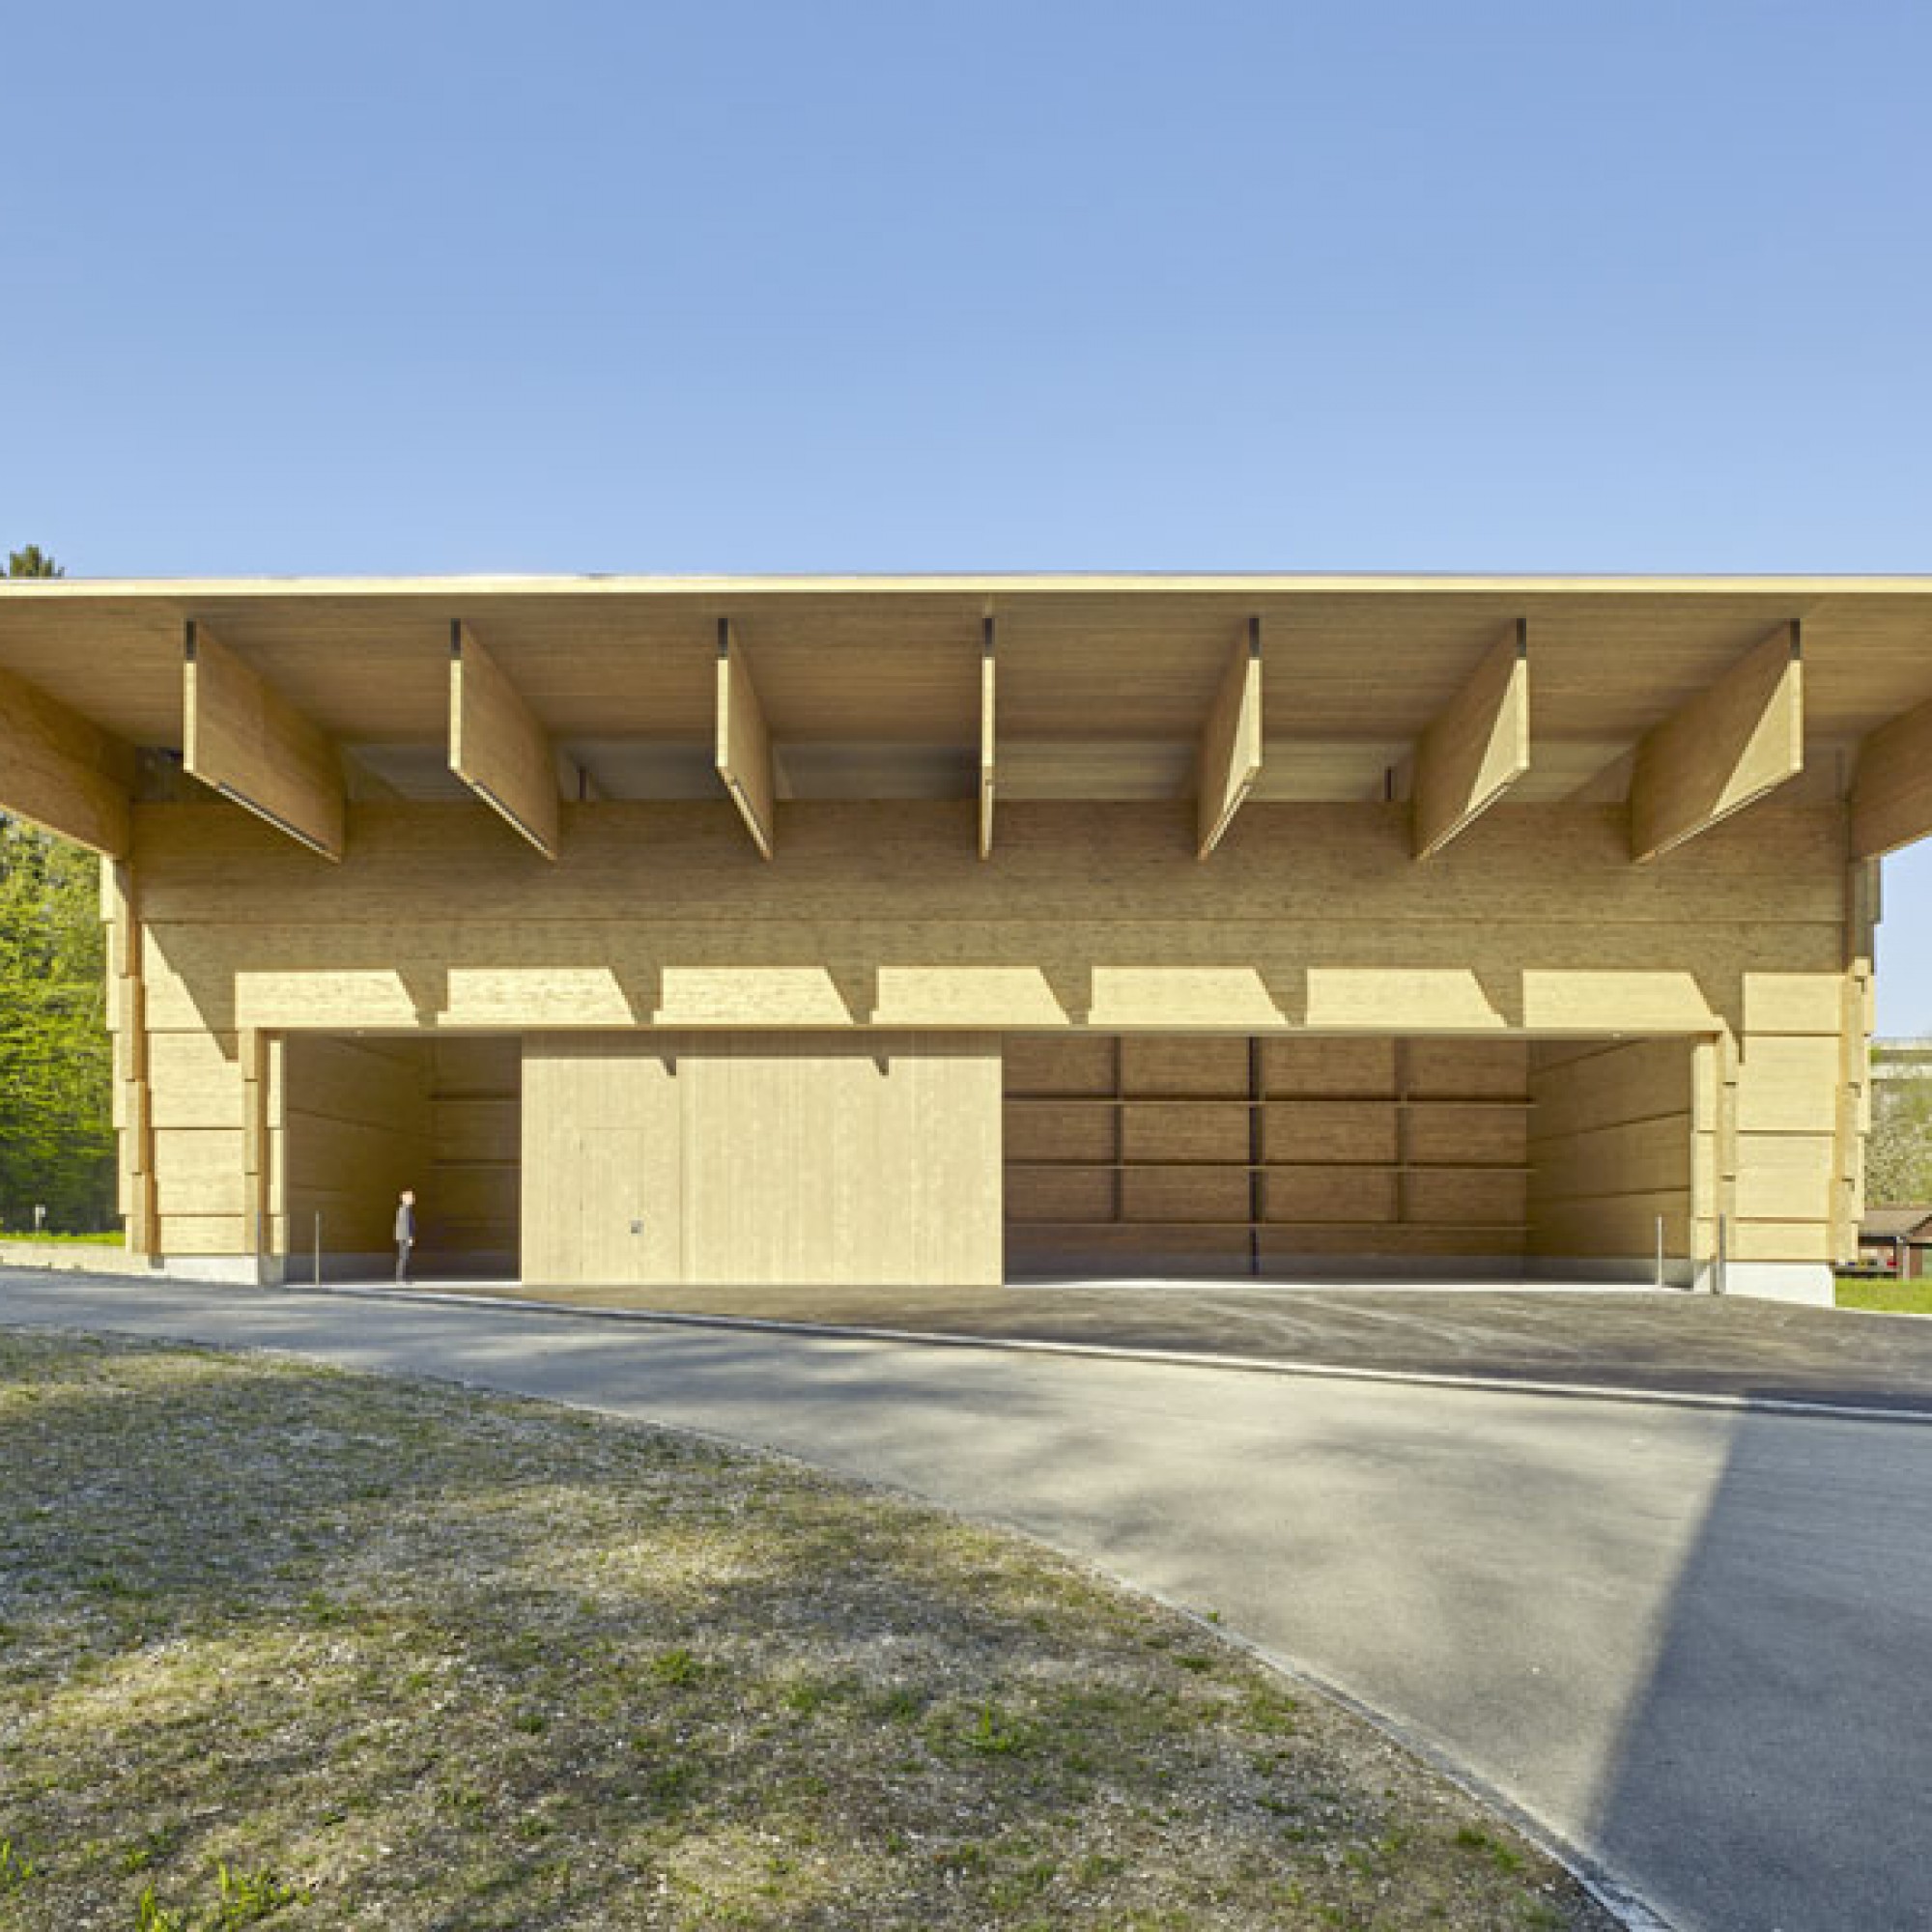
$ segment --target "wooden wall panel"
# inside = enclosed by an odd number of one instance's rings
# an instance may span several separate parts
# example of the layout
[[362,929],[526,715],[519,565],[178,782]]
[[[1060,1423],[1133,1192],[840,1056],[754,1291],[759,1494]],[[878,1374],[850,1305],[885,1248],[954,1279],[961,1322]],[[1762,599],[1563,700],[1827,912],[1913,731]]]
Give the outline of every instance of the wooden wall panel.
[[520,1102],[515,1094],[501,1098],[450,1097],[438,1093],[433,1097],[433,1141],[437,1162],[463,1165],[492,1164],[516,1166],[521,1156]]
[[1270,1222],[1326,1224],[1357,1223],[1393,1224],[1400,1220],[1399,1176],[1393,1168],[1328,1166],[1271,1168],[1263,1176],[1262,1190],[1264,1217]]
[[1421,1038],[1404,1044],[1405,1093],[1410,1096],[1463,1099],[1489,1098],[1520,1099],[1526,1092],[1528,1043],[1520,1040],[1464,1040]]
[[230,1130],[156,1129],[153,1135],[157,1210],[163,1215],[242,1215],[246,1207],[243,1188],[242,1135],[239,1126]]
[[1527,1110],[1513,1106],[1473,1106],[1443,1102],[1410,1104],[1403,1124],[1405,1157],[1410,1162],[1520,1164],[1527,1161]]
[[148,1041],[148,1066],[155,1126],[169,1128],[237,1129],[243,1125],[243,1071],[239,1058],[238,1037],[233,1032],[157,1033]]
[[[1667,1033],[1735,1054],[1700,1106],[1697,1226],[1767,1205],[1763,1191],[1732,1199],[1760,1132],[1837,1135],[1836,1220],[1855,1188],[1855,1029],[1826,1016],[1843,1004],[1850,912],[1843,808],[1771,800],[1685,844],[1662,865],[1633,868],[1617,807],[1497,805],[1424,867],[1408,857],[1405,808],[1247,804],[1208,866],[1197,864],[1187,803],[1107,807],[1003,802],[997,863],[977,860],[971,802],[788,805],[784,851],[765,866],[728,805],[568,805],[559,861],[525,864],[472,806],[354,805],[348,864],[324,867],[242,812],[185,804],[135,808],[140,913],[116,930],[130,972],[116,1006],[117,1113],[136,1122],[150,1042],[328,1027],[436,1036],[635,1030],[959,1032],[1008,1025],[1009,1093],[1112,1097],[1118,1090],[1242,1102],[1248,1034],[1262,1034],[1262,1157],[1283,1165],[1353,1159],[1387,1165],[1508,1156],[1512,1127],[1408,1106],[1406,1146],[1389,1103],[1353,1120],[1297,1110],[1396,1095],[1395,1035],[1403,1035],[1410,1096],[1508,1098],[1528,1031]],[[1112,1157],[1109,1112],[1062,1132],[1009,1104],[1016,1158]],[[164,1121],[224,1132],[226,1074],[199,1092],[186,1072],[157,1098]],[[1581,1126],[1614,1120],[1548,1080],[1537,1119],[1546,1138],[1579,1105]],[[1653,1083],[1642,1055],[1681,1050],[1634,1039],[1607,1077],[1639,1094]],[[507,1093],[487,1079],[453,1090],[435,1062],[430,1091],[449,1100]],[[310,1110],[329,1112],[330,1066],[312,1061],[305,1075]],[[441,1121],[465,1146],[474,1118],[432,1104],[426,1139]],[[161,1047],[171,1066],[213,1065],[209,1046]],[[138,1202],[141,1154],[130,1151],[123,1185]],[[1236,1153],[1234,1129],[1207,1129],[1218,1156]]]
[[1246,1224],[1250,1218],[1250,1187],[1245,1170],[1208,1166],[1134,1169],[1122,1174],[1122,1220],[1128,1222]]
[[157,1219],[156,1252],[171,1256],[234,1258],[252,1253],[252,1233],[242,1213],[215,1214],[166,1212]]
[[831,1283],[991,1282],[1000,1279],[1000,1093],[997,1052],[991,1041],[885,1035],[751,1038],[687,1035],[535,1037],[526,1049],[525,1070],[525,1268],[530,1279],[550,1282]]
[[271,1114],[279,1139],[280,1205],[296,1254],[306,1254],[313,1241],[315,1216],[320,1212],[325,1254],[375,1255],[392,1251],[397,1196],[405,1186],[417,1189],[424,1250],[432,1247],[429,1176],[431,1160],[430,1060],[428,1042],[361,1040],[297,1035],[283,1041],[279,1075],[272,1081]]
[[1247,1097],[1250,1084],[1248,1040],[1244,1037],[1129,1037],[1121,1040],[1122,1093],[1128,1096]]
[[1078,1160],[1112,1162],[1118,1154],[1116,1115],[1112,1108],[1074,1103],[1070,1105],[1039,1101],[1009,1101],[1005,1110],[1005,1159],[1020,1163]]
[[[320,868],[267,828],[218,806],[136,806],[134,857],[142,872],[143,917],[159,923],[257,919],[268,906],[282,928],[468,920],[476,940],[529,923],[622,921],[641,901],[661,925],[743,922],[749,895],[758,920],[797,920],[807,931],[839,921],[980,925],[1014,920],[1052,931],[1120,925],[1155,940],[1173,926],[1226,959],[1212,923],[1349,925],[1361,950],[1330,954],[1325,965],[1402,964],[1413,929],[1459,925],[1455,957],[1473,957],[1475,933],[1496,927],[1589,936],[1596,925],[1646,926],[1652,955],[1668,955],[1674,941],[1731,923],[1843,922],[1845,813],[1837,805],[1765,806],[1687,844],[1666,868],[1631,866],[1616,806],[1498,806],[1430,866],[1409,858],[1404,806],[1249,804],[1209,865],[1194,864],[1184,806],[1009,803],[1002,813],[998,865],[975,857],[970,802],[792,802],[788,804],[782,866],[764,867],[728,804],[564,804],[564,848],[554,866],[506,866],[499,833],[469,805],[357,803],[348,812],[355,865]],[[1804,970],[1774,957],[1770,970]]]
[[1252,1272],[1252,1237],[1245,1228],[1126,1226],[1033,1227],[1010,1223],[1008,1239],[1009,1272],[1015,1279],[1078,1276],[1246,1279]]
[[680,1057],[685,1088],[687,1275],[695,1282],[996,1282],[1001,1278],[999,1189],[1000,1073],[995,1041],[888,1035],[692,1041]]
[[1744,1041],[1740,1055],[1736,1123],[1741,1133],[1830,1133],[1834,1131],[1842,1065],[1836,1031],[1828,1037],[1756,1037]]
[[1245,1100],[1225,1105],[1204,1102],[1181,1106],[1128,1102],[1121,1109],[1122,1155],[1127,1162],[1247,1162],[1251,1157],[1251,1110]]
[[1504,1247],[1519,1238],[1527,1219],[1527,1174],[1508,1171],[1484,1172],[1471,1169],[1455,1171],[1411,1168],[1404,1172],[1402,1179],[1403,1220],[1426,1226],[1479,1226],[1508,1233]]
[[1110,1168],[1082,1168],[1070,1165],[1057,1168],[1009,1169],[1005,1183],[1005,1210],[1010,1227],[1043,1223],[1106,1223],[1113,1220],[1117,1187]]
[[1391,1095],[1396,1092],[1396,1042],[1392,1037],[1281,1037],[1263,1040],[1263,1080],[1265,1093],[1339,1098]]
[[1742,1134],[1734,1204],[1738,1222],[1833,1221],[1833,1195],[1837,1142],[1832,1134]]
[[522,1271],[526,1281],[547,1284],[675,1282],[684,1279],[682,1093],[673,1042],[638,1035],[531,1036],[523,1052]]
[[[1022,1274],[1073,1266],[1087,1240],[1108,1266],[1122,1263],[1122,1229],[1149,1236],[1137,1271],[1230,1273],[1230,1235],[1246,1238],[1248,1272],[1307,1274],[1327,1259],[1362,1267],[1425,1259],[1504,1261],[1520,1253],[1526,1240],[1527,1057],[1521,1040],[1288,1039],[1183,1036],[1124,1037],[1119,1042],[1125,1097],[1048,1107],[1009,1092],[1006,1114],[1026,1152],[1008,1151],[1009,1255]],[[1464,1098],[1409,1098],[1417,1067],[1425,1084]],[[1037,1161],[1072,1160],[1074,1137],[1090,1166],[1039,1167]],[[1105,1160],[1111,1131],[1121,1159]]]
[[1638,1040],[1605,1044],[1595,1050],[1529,1047],[1529,1089],[1534,1104],[1528,1152],[1527,1206],[1530,1252],[1542,1256],[1654,1263],[1659,1216],[1663,1220],[1666,1260],[1692,1258],[1696,1121],[1691,1041]]
[[1270,1162],[1312,1163],[1329,1162],[1396,1163],[1401,1157],[1398,1111],[1387,1102],[1335,1101],[1269,1101],[1264,1109],[1262,1145],[1264,1157]]
[[1044,1034],[1009,1035],[1004,1043],[1006,1090],[1014,1094],[1105,1096],[1115,1094],[1117,1042],[1109,1037]]

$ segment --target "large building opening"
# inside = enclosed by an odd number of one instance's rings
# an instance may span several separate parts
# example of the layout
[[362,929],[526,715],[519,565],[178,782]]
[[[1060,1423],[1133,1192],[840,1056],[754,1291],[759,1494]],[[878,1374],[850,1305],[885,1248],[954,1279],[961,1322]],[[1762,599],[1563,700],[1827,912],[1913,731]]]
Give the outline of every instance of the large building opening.
[[398,1195],[407,1186],[416,1192],[418,1236],[412,1271],[427,1280],[514,1280],[519,1270],[521,1159],[521,1037],[515,1035],[422,1037],[291,1034],[282,1041],[280,1104],[273,1112],[282,1213],[274,1246],[297,1280],[317,1268],[324,1278],[387,1275],[394,1267],[393,1231]]
[[1299,1279],[1498,1278],[1654,1269],[1660,1238],[1672,1275],[1687,1273],[1695,1234],[1694,1161],[1698,1133],[1689,1039],[1528,1041],[1520,1038],[1012,1035],[1004,1041],[1004,1184],[1007,1270],[1009,1280],[1100,1275]]

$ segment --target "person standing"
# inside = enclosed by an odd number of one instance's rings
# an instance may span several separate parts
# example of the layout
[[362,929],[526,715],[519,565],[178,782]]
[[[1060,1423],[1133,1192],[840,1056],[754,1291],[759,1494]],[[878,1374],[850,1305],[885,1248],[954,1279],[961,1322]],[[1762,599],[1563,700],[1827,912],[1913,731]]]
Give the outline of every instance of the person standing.
[[406,1188],[400,1194],[396,1215],[394,1233],[397,1249],[396,1282],[400,1285],[411,1285],[410,1269],[412,1253],[416,1234],[414,1190]]

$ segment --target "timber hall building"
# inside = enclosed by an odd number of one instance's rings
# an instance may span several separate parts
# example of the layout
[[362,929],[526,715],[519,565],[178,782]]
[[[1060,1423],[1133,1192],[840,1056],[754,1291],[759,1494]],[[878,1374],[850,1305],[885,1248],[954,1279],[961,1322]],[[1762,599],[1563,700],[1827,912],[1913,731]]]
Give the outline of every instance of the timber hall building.
[[738,1285],[976,1285],[1059,1276],[1653,1278],[1822,1298],[1861,1219],[1877,855],[1932,831],[1932,580],[1591,580],[1156,577],[13,582],[0,587],[0,806],[102,854],[123,1202],[130,1245],[173,1270],[247,1279],[368,1266],[386,1247],[398,1189],[418,1189],[424,1262],[584,1298],[724,1306]]

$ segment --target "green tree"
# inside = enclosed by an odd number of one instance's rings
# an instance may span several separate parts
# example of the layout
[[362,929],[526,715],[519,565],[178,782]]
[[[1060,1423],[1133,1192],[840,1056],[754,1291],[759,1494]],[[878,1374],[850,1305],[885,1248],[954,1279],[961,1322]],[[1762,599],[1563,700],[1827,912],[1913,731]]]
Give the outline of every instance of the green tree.
[[1916,1056],[1909,1050],[1875,1048],[1871,1129],[1866,1151],[1866,1191],[1868,1203],[1875,1207],[1903,1207],[1932,1204],[1932,1067],[1915,1066]]
[[16,1229],[32,1226],[35,1205],[46,1208],[48,1226],[74,1233],[113,1226],[115,1200],[115,1141],[111,1119],[111,1047],[105,1025],[103,938],[99,917],[99,869],[94,855],[15,821],[0,822],[0,1224]]
[[[115,1142],[111,1120],[111,1048],[105,1026],[103,937],[99,919],[99,867],[92,854],[37,829],[0,814],[0,1227],[31,1227],[36,1205],[46,1208],[49,1226],[77,1233],[113,1226],[115,1204]],[[59,564],[36,545],[9,553],[8,577],[54,578],[64,574]]]

